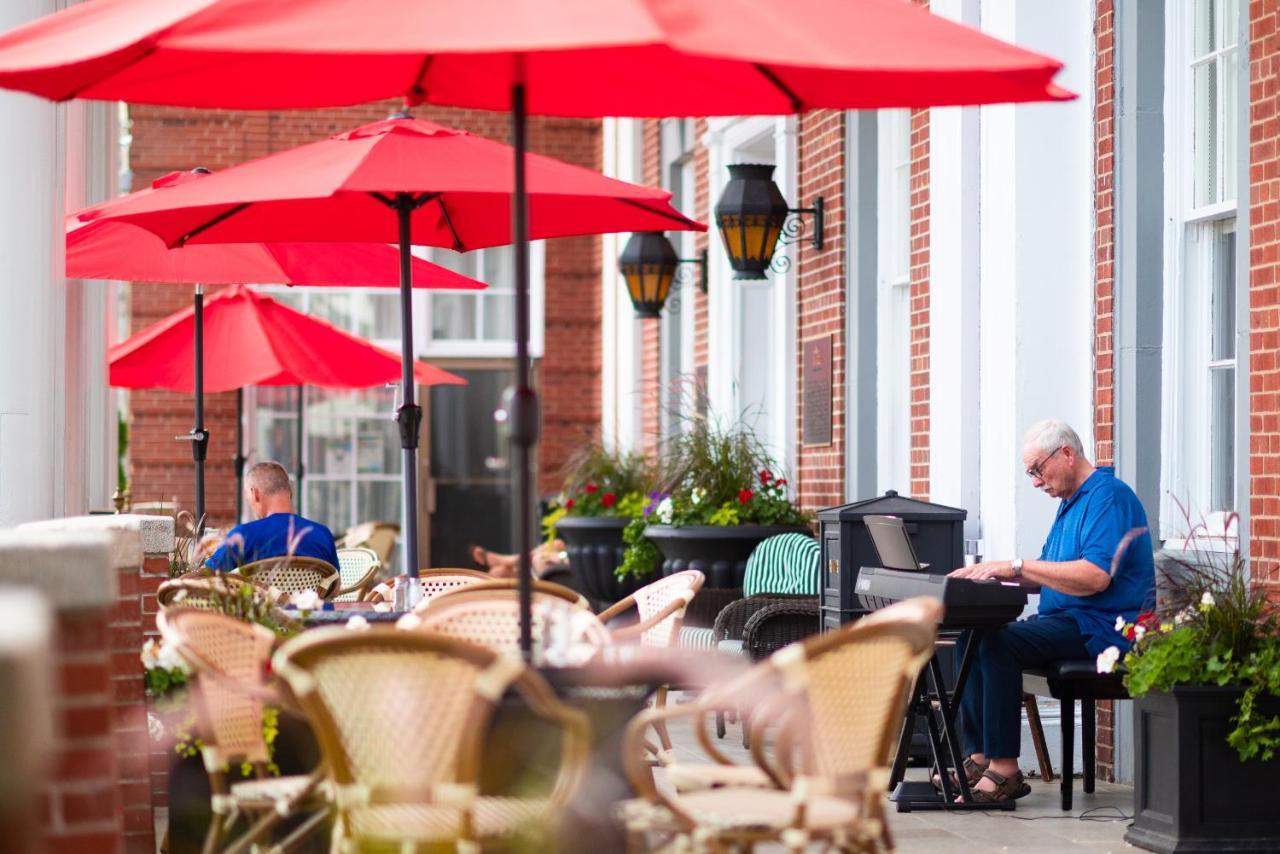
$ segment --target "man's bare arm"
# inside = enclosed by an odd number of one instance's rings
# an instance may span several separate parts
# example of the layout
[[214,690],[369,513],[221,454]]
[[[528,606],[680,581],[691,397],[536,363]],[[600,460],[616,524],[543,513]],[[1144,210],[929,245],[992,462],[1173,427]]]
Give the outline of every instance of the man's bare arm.
[[1085,559],[1061,562],[1034,560],[1024,560],[1021,580],[1014,576],[1011,561],[990,561],[954,570],[950,576],[980,580],[996,579],[1003,581],[1015,580],[1027,585],[1048,587],[1064,594],[1083,597],[1101,592],[1109,587],[1111,575]]

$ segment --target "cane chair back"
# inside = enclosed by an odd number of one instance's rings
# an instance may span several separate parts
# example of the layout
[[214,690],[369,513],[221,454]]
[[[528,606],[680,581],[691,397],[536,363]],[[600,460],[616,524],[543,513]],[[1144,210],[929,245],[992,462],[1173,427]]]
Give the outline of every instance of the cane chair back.
[[337,601],[359,601],[376,577],[381,565],[376,552],[371,549],[363,547],[344,547],[337,550],[339,564],[340,588],[333,598]]
[[[311,631],[287,643],[274,657],[274,672],[288,683],[316,732],[332,780],[338,820],[335,830],[335,851],[370,843],[388,845],[393,850],[415,850],[415,844],[481,839],[488,831],[500,836],[513,828],[493,818],[497,812],[517,823],[538,814],[555,813],[575,791],[585,766],[589,732],[585,716],[560,704],[540,676],[512,657],[430,632],[377,629],[355,633],[336,628]],[[477,795],[482,746],[495,705],[510,687],[525,697],[533,711],[564,728],[560,774],[549,799],[526,802],[516,798],[484,798]]]
[[379,521],[370,521],[357,524],[348,529],[343,538],[341,545],[348,548],[365,547],[374,551],[382,565],[390,565],[391,556],[399,533],[399,525],[393,522]]
[[[438,596],[455,589],[490,580],[491,576],[486,572],[477,570],[458,568],[424,570],[420,572],[416,580],[421,595],[416,607],[421,608]],[[393,602],[395,588],[405,582],[404,576],[400,575],[387,580],[372,588],[366,596],[366,601],[375,602]]]
[[264,602],[271,603],[267,591],[247,579],[232,575],[196,575],[189,574],[162,583],[157,590],[157,603],[162,610],[173,608],[189,608],[205,610],[220,610],[217,600],[233,595],[242,595],[242,588],[249,587],[253,596],[260,597]]
[[300,556],[284,556],[263,559],[240,566],[237,571],[239,575],[265,587],[273,587],[280,591],[288,598],[305,591],[312,591],[327,601],[338,591],[340,579],[339,570],[324,560]]
[[[431,603],[447,601],[450,597],[464,590],[469,593],[473,591],[508,592],[518,592],[518,579],[495,579],[491,577],[485,580],[449,591],[445,591],[419,605],[419,608],[425,608]],[[533,579],[531,587],[531,591],[557,598],[581,608],[590,609],[590,604],[587,599],[576,591],[564,585],[539,579]]]
[[638,611],[639,623],[613,632],[615,641],[638,640],[642,646],[669,647],[678,645],[686,608],[703,585],[704,574],[695,570],[685,570],[660,579],[641,588],[600,614],[600,619],[604,622],[634,607]]
[[[463,588],[437,598],[430,607],[419,612],[422,619],[420,629],[479,644],[498,651],[519,656],[520,618],[519,600],[513,591],[485,589]],[[531,597],[531,639],[534,650],[547,650],[549,646],[565,645],[569,651],[560,651],[574,660],[563,663],[578,663],[612,641],[608,630],[588,608],[580,608],[557,595],[534,591]]]

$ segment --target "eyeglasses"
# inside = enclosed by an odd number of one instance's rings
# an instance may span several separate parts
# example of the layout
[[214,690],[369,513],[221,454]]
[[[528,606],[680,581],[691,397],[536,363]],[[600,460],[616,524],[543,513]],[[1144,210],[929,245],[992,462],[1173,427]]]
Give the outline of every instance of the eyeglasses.
[[1032,479],[1043,479],[1042,473],[1044,467],[1054,455],[1061,451],[1063,446],[1060,446],[1031,467],[1027,468],[1025,472],[1028,477]]

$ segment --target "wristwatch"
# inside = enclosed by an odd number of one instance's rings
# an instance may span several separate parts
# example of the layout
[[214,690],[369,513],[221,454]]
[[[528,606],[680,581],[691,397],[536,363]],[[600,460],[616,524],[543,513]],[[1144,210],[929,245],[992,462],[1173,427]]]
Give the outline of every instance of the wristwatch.
[[1023,574],[1023,559],[1018,558],[1011,561],[1011,567],[1014,578],[1021,578]]

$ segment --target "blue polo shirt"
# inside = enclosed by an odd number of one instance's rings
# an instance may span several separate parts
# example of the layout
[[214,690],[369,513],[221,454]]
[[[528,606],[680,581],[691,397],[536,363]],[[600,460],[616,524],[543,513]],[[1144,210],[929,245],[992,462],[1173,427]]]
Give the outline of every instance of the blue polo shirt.
[[[1155,599],[1153,550],[1144,508],[1131,488],[1115,477],[1114,467],[1099,467],[1072,496],[1061,503],[1041,554],[1040,560],[1062,562],[1085,559],[1112,575],[1110,585],[1101,592],[1085,597],[1073,596],[1045,587],[1040,592],[1039,613],[1043,616],[1063,613],[1075,618],[1090,654],[1095,655],[1112,645],[1126,651],[1130,644],[1115,628],[1116,616],[1123,616],[1126,622],[1133,622],[1140,612],[1154,607]],[[1116,553],[1126,533],[1141,529],[1116,560]]]
[[[237,525],[229,533],[226,541],[204,562],[207,567],[224,571],[231,571],[242,565],[263,559],[289,555],[319,558],[338,568],[338,558],[333,534],[325,525],[294,514],[275,513],[258,520]],[[289,542],[291,535],[295,541],[291,551]]]

